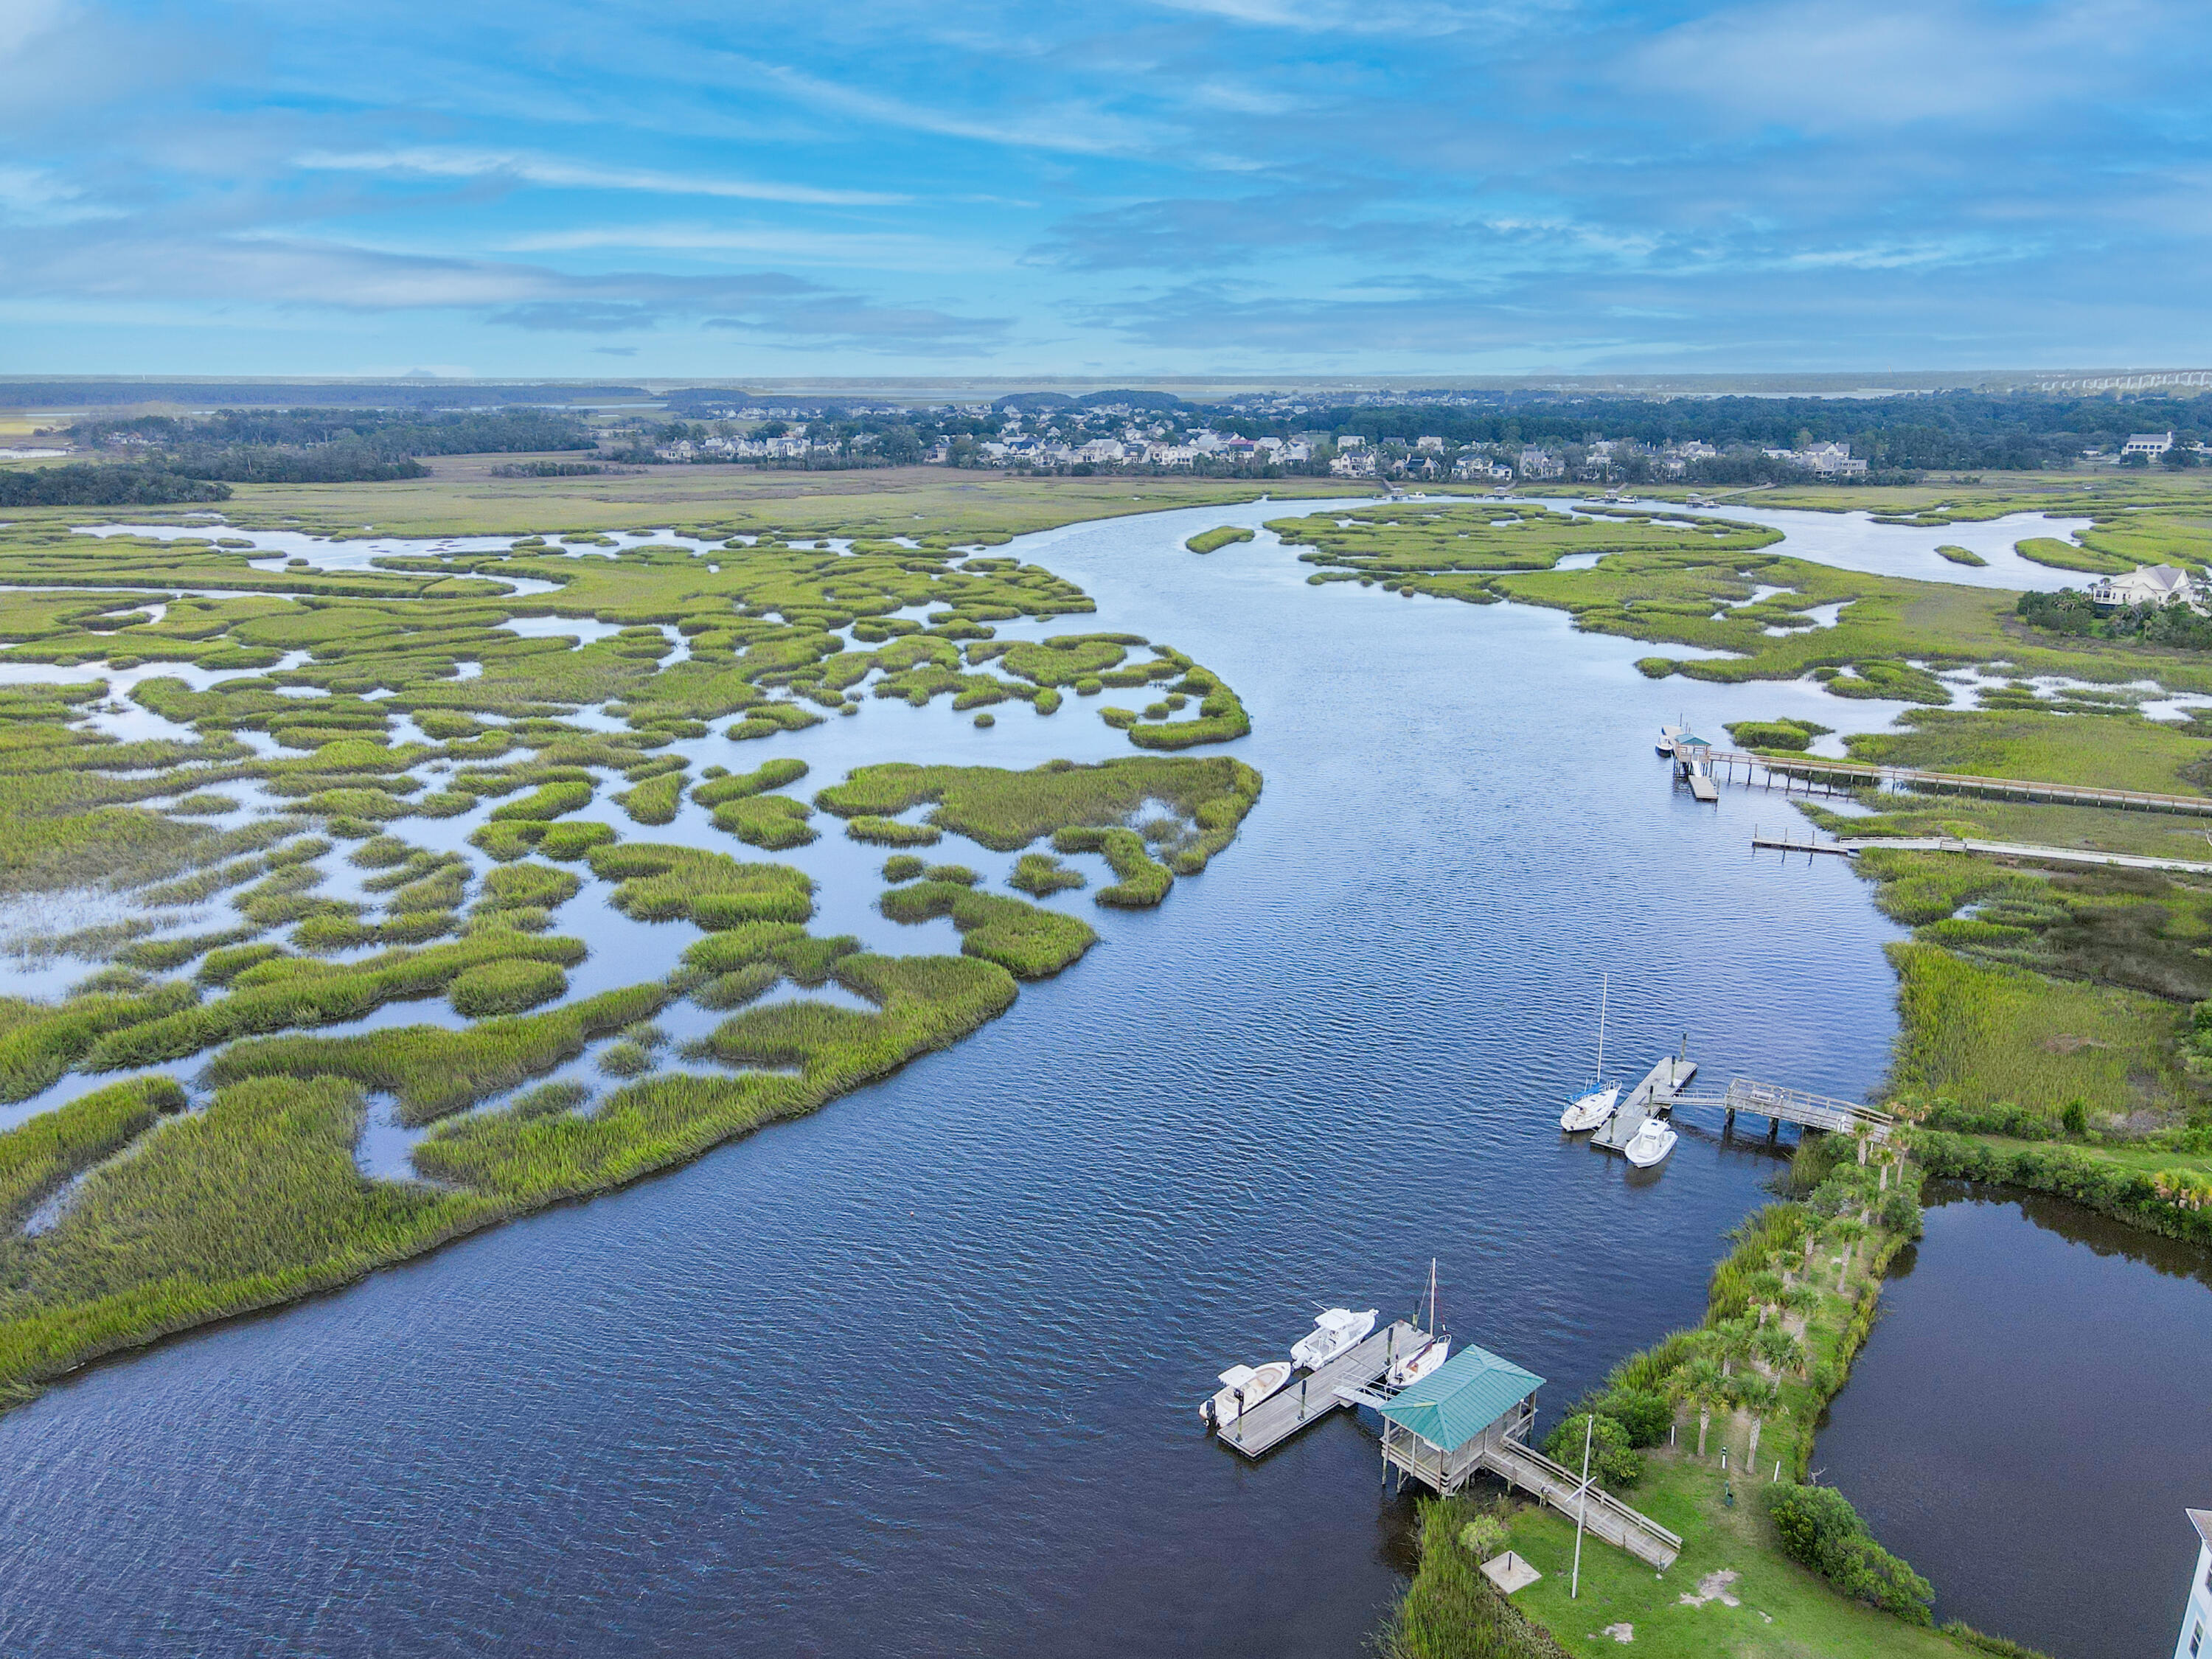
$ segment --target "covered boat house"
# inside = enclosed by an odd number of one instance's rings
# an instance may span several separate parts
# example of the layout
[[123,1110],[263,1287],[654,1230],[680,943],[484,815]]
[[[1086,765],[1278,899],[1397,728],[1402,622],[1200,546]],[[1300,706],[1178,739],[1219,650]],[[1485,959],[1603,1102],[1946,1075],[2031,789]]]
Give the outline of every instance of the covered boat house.
[[1534,1396],[1544,1379],[1477,1346],[1468,1345],[1431,1375],[1376,1404],[1383,1422],[1382,1454],[1385,1462],[1448,1498],[1511,1442],[1524,1446],[1535,1417]]

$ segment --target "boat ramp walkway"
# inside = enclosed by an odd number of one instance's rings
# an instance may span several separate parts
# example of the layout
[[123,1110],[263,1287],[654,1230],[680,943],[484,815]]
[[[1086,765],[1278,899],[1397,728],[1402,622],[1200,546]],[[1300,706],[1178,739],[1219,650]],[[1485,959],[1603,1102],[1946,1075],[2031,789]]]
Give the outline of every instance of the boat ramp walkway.
[[1482,1467],[1571,1519],[1580,1516],[1588,1532],[1662,1571],[1673,1564],[1683,1547],[1683,1539],[1592,1483],[1586,1491],[1579,1476],[1530,1446],[1510,1437],[1485,1448]]
[[1875,1107],[1747,1079],[1731,1079],[1724,1093],[1717,1096],[1676,1095],[1670,1105],[1717,1108],[1725,1112],[1729,1127],[1740,1112],[1769,1118],[1771,1139],[1782,1121],[1831,1133],[1866,1136],[1876,1141],[1887,1140],[1898,1126],[1896,1117]]
[[1830,838],[1796,839],[1790,831],[1768,832],[1754,830],[1753,848],[1798,853],[1855,857],[1865,850],[1936,851],[2021,858],[2039,861],[2166,871],[2212,876],[2212,862],[1948,836]]
[[1218,1432],[1219,1440],[1255,1460],[1310,1423],[1353,1403],[1346,1395],[1371,1388],[1382,1381],[1396,1358],[1427,1340],[1426,1335],[1410,1322],[1398,1320],[1367,1337],[1353,1348],[1241,1413]]

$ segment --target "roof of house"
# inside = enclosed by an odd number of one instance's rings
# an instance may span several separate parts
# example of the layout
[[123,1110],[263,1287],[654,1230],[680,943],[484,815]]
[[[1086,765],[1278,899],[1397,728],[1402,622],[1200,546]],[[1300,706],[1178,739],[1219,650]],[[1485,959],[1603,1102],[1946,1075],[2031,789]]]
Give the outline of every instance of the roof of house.
[[2132,571],[2105,579],[2105,586],[2116,589],[2143,590],[2167,593],[2177,592],[2187,586],[2190,579],[2185,572],[2171,566],[2160,565],[2139,568]]
[[2197,1510],[2191,1509],[2185,1511],[2195,1527],[2206,1547],[2212,1547],[2212,1510]]
[[1543,1383],[1544,1379],[1479,1346],[1469,1345],[1430,1376],[1403,1390],[1382,1412],[1382,1416],[1449,1452],[1476,1437]]

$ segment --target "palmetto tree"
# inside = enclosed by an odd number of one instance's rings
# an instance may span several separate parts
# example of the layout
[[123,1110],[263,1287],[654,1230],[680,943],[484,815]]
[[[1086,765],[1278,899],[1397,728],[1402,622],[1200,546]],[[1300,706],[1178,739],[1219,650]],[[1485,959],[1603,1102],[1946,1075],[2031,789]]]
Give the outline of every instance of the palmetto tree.
[[1867,1230],[1860,1222],[1849,1219],[1840,1219],[1832,1223],[1827,1230],[1828,1236],[1843,1245],[1844,1253],[1841,1260],[1837,1285],[1837,1293],[1841,1295],[1847,1278],[1856,1267],[1856,1244]]
[[1786,1370],[1801,1370],[1804,1361],[1805,1351],[1802,1344],[1777,1325],[1760,1330],[1754,1345],[1759,1356],[1778,1376]]
[[1763,1328],[1770,1313],[1779,1301],[1786,1288],[1783,1277],[1769,1268],[1753,1274],[1748,1282],[1748,1288],[1757,1305],[1759,1322]]
[[1758,1327],[1751,1320],[1741,1318],[1723,1322],[1711,1328],[1711,1350],[1719,1357],[1721,1375],[1725,1378],[1731,1375],[1734,1363],[1745,1358],[1752,1352]]
[[1697,1454],[1701,1458],[1705,1455],[1707,1437],[1713,1411],[1727,1399],[1729,1380],[1718,1364],[1710,1358],[1700,1357],[1692,1360],[1674,1375],[1676,1396],[1692,1405],[1698,1411],[1699,1425]]
[[1764,1422],[1768,1417],[1780,1415],[1780,1395],[1778,1389],[1773,1383],[1756,1379],[1743,1379],[1735,1389],[1735,1402],[1752,1415],[1752,1424],[1746,1462],[1747,1469],[1755,1476],[1759,1443]]

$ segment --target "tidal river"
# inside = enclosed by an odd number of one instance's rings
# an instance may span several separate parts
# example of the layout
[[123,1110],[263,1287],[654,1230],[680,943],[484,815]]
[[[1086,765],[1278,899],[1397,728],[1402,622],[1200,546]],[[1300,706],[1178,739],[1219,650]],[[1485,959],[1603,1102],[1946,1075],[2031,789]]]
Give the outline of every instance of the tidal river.
[[[560,1654],[1357,1654],[1396,1593],[1412,1507],[1382,1491],[1372,1439],[1342,1413],[1255,1468],[1210,1443],[1194,1411],[1224,1365],[1279,1355],[1326,1304],[1407,1311],[1436,1257],[1449,1328],[1539,1371],[1553,1414],[1621,1353],[1699,1317],[1722,1234],[1764,1199],[1778,1158],[1693,1123],[1668,1166],[1644,1176],[1558,1134],[1557,1108],[1590,1070],[1601,972],[1612,975],[1608,1068],[1633,1076],[1681,1042],[1719,1080],[1735,1071],[1855,1097],[1881,1081],[1894,1025],[1884,922],[1843,861],[1753,858],[1752,823],[1784,818],[1779,802],[1732,792],[1716,810],[1670,790],[1655,728],[1790,712],[1863,727],[1897,711],[1792,688],[1649,682],[1632,666],[1648,645],[1573,632],[1563,613],[1316,588],[1270,536],[1201,559],[1181,549],[1194,531],[1284,513],[1267,504],[1141,517],[1033,535],[1008,550],[1076,580],[1099,601],[1097,624],[1174,643],[1239,689],[1256,729],[1236,750],[1266,774],[1266,793],[1236,845],[1152,913],[1096,912],[1103,945],[964,1043],[855,1096],[612,1196],[514,1224],[303,1306],[182,1339],[93,1370],[0,1419],[0,1647],[8,1653]],[[1003,713],[995,732],[876,704],[857,719],[750,746],[808,758],[823,783],[857,760],[1090,757],[1081,705],[1047,722]],[[616,956],[636,925],[578,917],[561,921]],[[1934,532],[1898,532],[1937,575]],[[1003,864],[951,840],[939,851],[996,872]]]

